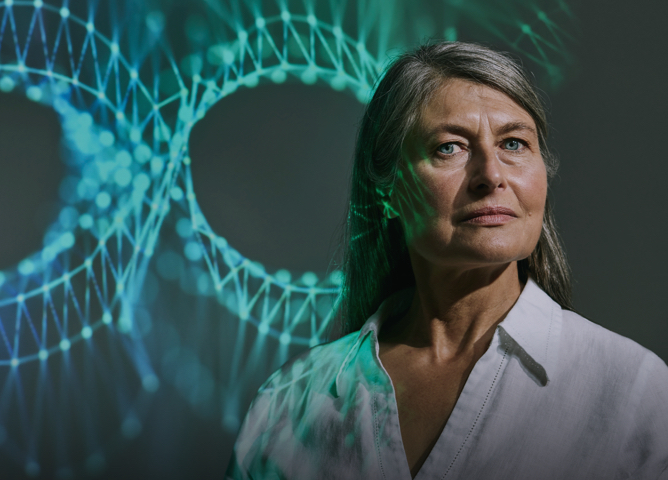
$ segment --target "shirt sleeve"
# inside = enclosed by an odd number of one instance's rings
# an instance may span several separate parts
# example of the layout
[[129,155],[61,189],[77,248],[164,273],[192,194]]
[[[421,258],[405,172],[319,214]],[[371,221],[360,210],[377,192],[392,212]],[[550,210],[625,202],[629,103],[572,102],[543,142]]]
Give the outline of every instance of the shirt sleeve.
[[645,378],[633,393],[634,401],[632,405],[632,419],[622,456],[638,467],[631,474],[630,478],[637,479],[653,479],[668,480],[668,367],[659,357],[649,351],[637,376]]

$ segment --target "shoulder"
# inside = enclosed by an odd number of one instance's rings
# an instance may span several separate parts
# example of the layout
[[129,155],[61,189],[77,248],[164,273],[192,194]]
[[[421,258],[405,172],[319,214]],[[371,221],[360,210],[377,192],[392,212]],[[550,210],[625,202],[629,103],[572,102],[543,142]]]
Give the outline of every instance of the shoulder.
[[651,351],[632,340],[616,333],[587,319],[576,313],[568,310],[562,310],[562,352],[579,368],[593,368],[603,374],[608,373],[617,377],[627,377],[629,381],[637,378],[640,372],[650,372],[655,379],[663,379],[668,386],[668,367],[664,361]]
[[354,332],[334,341],[315,346],[292,358],[272,374],[259,389],[258,395],[274,394],[286,389],[302,389],[319,390],[326,389],[335,379],[346,357],[356,340],[359,332]]

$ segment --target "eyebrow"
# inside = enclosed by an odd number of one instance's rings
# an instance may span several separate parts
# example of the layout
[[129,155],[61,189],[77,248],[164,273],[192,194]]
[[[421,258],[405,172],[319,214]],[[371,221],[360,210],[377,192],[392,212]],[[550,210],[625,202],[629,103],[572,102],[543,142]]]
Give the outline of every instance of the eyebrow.
[[[451,133],[465,136],[472,133],[468,128],[457,124],[447,124],[441,124],[427,132],[428,137],[432,137],[437,134],[443,132]],[[535,128],[521,121],[516,121],[514,122],[509,122],[501,126],[495,133],[498,135],[503,135],[517,131],[527,131],[537,136]]]

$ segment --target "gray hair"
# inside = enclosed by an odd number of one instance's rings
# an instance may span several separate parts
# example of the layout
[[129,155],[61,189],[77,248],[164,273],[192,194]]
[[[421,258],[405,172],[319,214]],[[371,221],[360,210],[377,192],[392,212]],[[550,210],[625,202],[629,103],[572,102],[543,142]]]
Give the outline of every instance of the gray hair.
[[[424,107],[447,79],[459,78],[480,84],[504,93],[529,113],[536,125],[540,150],[549,178],[554,177],[559,163],[547,146],[548,126],[544,107],[530,80],[520,65],[508,56],[477,44],[458,42],[443,42],[424,45],[400,56],[391,64],[378,84],[373,97],[366,109],[358,134],[352,176],[349,209],[345,235],[344,270],[340,325],[335,326],[334,335],[346,334],[358,329],[388,295],[415,283],[402,228],[397,220],[387,220],[380,207],[384,191],[391,189],[398,175],[403,144],[410,132],[419,121]],[[519,278],[525,282],[528,275],[563,308],[572,309],[570,270],[556,230],[556,225],[547,199],[539,242],[530,256],[518,262]]]

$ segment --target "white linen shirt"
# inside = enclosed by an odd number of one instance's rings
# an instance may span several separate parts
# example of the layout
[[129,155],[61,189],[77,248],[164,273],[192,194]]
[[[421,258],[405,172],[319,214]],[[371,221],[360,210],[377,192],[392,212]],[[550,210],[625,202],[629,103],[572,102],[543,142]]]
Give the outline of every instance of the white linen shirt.
[[[530,279],[513,308],[498,326],[490,346],[475,365],[438,440],[415,479],[499,479],[526,480],[563,479],[668,479],[668,366],[653,353],[630,340],[609,331],[559,306]],[[410,301],[409,291],[388,298],[360,330],[334,342],[314,347],[286,364],[263,383],[241,427],[226,477],[236,479],[362,479],[411,480],[411,476],[401,437],[397,406],[392,382],[379,359],[378,332],[384,320],[403,311]]]

